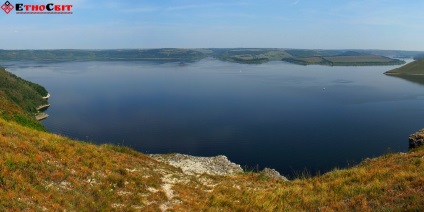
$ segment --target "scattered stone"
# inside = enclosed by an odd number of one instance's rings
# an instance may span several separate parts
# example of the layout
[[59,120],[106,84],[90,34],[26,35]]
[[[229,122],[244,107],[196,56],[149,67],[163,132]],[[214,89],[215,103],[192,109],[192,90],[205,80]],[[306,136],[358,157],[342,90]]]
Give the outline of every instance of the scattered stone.
[[130,173],[134,173],[132,172],[140,171],[136,169],[137,168],[131,169],[126,168],[126,170]]
[[110,206],[112,206],[112,208],[122,208],[126,206],[123,204],[114,203]]
[[266,168],[265,167],[262,171],[262,175],[263,174],[268,177],[275,179],[281,180],[288,181],[288,179],[280,174],[279,172],[274,169]]
[[71,190],[72,186],[70,185],[72,184],[66,181],[62,181],[59,185],[59,187],[65,190]]
[[120,196],[126,196],[134,194],[131,192],[122,191],[119,191],[116,193]]
[[168,200],[169,200],[173,199],[174,195],[174,193],[172,189],[173,184],[172,186],[172,184],[168,184],[166,183],[162,185],[162,189],[164,192]]
[[418,147],[423,145],[424,141],[424,129],[409,136],[409,149],[417,148]]
[[95,180],[97,179],[91,178],[87,178],[86,182],[91,186],[96,185],[94,184],[98,184],[99,183]]
[[158,191],[158,190],[152,187],[148,187],[147,190],[153,193],[157,193]]

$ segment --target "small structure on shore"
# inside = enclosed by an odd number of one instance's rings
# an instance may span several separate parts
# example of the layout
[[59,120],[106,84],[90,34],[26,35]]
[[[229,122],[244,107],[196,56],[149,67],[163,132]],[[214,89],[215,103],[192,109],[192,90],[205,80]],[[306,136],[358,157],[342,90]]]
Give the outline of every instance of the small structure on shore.
[[48,93],[47,96],[41,98],[46,99],[50,98],[51,94],[50,96],[50,93]]
[[[35,116],[35,118],[38,122],[39,121],[46,119],[49,115],[45,113],[39,112],[41,111],[43,111],[49,107],[50,107],[50,104],[44,104],[46,105],[42,105],[36,108],[36,109],[38,112]],[[41,98],[46,99],[50,98],[50,96],[51,96],[48,92],[47,96]]]
[[45,119],[48,118],[49,115],[45,113],[38,113],[35,118],[36,118],[37,121],[40,121]]
[[50,105],[51,104],[45,104],[47,105],[42,105],[38,107],[37,106],[37,111],[39,111],[47,109]]

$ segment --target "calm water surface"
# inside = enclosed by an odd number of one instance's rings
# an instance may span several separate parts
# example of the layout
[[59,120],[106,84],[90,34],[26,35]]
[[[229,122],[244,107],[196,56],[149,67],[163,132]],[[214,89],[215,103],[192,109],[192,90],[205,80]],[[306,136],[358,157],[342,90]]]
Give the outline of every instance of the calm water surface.
[[137,62],[77,62],[55,63],[9,62],[0,64],[17,75],[45,86],[52,95],[49,101],[52,105],[46,112],[51,116],[42,122],[51,132],[97,143],[110,143],[126,145],[145,153],[168,153],[175,152],[203,156],[225,155],[234,162],[251,167],[271,167],[289,176],[307,169],[313,174],[318,171],[322,173],[336,167],[343,167],[359,162],[363,159],[395,151],[407,151],[407,136],[424,127],[424,86],[396,78],[381,74],[397,66],[367,67],[300,66],[281,62],[275,62],[259,65],[244,65],[207,59],[193,64]]

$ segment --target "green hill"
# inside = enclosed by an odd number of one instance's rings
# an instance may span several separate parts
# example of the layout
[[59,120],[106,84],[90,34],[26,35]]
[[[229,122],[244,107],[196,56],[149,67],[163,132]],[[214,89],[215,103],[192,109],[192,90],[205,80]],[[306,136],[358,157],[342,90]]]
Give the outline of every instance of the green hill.
[[119,61],[196,61],[204,58],[206,56],[199,51],[187,49],[164,48],[162,49],[123,49],[101,50],[73,50],[69,49],[59,50],[0,50],[0,61],[21,60],[48,61],[72,61],[76,60],[83,61],[93,61],[91,60],[100,61],[110,60]]
[[279,49],[254,48],[253,48],[238,48],[234,49],[212,49],[213,51],[212,55],[216,58],[223,61],[234,62],[244,64],[260,64],[265,63],[271,61],[278,61],[285,57],[289,57],[289,54],[283,50]]
[[193,62],[198,61],[207,57],[213,57],[225,61],[246,64],[260,64],[272,61],[284,61],[297,64],[306,65],[310,65],[315,64],[320,65],[343,66],[374,65],[390,65],[403,64],[404,61],[392,58],[409,58],[424,53],[413,51],[379,50],[327,50],[266,48],[220,48],[190,49],[162,48],[160,49],[118,49],[100,50],[78,49],[37,50],[0,50],[0,61],[17,61],[21,60],[44,61],[145,61],[168,62]]
[[363,51],[359,52],[360,51],[328,50],[286,50],[292,57],[283,58],[282,60],[284,61],[301,65],[318,65],[341,66],[366,66],[389,65],[396,65],[406,63],[402,60],[394,59],[388,57],[377,55],[370,54]]
[[[406,153],[395,153],[364,161],[357,166],[347,169],[335,169],[328,173],[311,178],[306,174],[291,181],[275,178],[265,172],[215,173],[202,170],[194,171],[187,171],[188,162],[184,156],[170,155],[154,157],[140,153],[125,147],[110,145],[95,145],[34,129],[26,124],[0,117],[0,211],[192,211],[375,211],[422,211],[424,207],[424,147],[414,149]],[[0,87],[0,104],[2,112],[12,116],[18,114],[31,120],[32,113],[23,110],[31,105],[37,105],[43,93],[38,93],[32,85],[11,75],[5,75],[0,78],[9,85]],[[9,94],[18,95],[20,91],[33,94],[21,94],[32,97],[34,102],[16,102]],[[216,162],[219,168],[226,168],[222,163],[224,156],[210,159],[206,164],[206,169]],[[173,162],[157,158],[176,158]],[[193,160],[193,168],[201,165]]]
[[403,64],[404,61],[383,56],[370,54],[365,51],[337,50],[313,50],[291,49],[287,50],[279,49],[268,49],[260,48],[246,49],[242,48],[240,49],[213,49],[213,56],[224,61],[248,64],[259,64],[271,61],[283,61],[301,65],[319,65],[342,66],[358,66],[381,65],[390,65]]
[[44,130],[44,128],[35,118],[38,113],[37,108],[43,105],[48,104],[46,99],[42,98],[48,95],[47,90],[43,87],[39,85],[25,80],[20,78],[13,74],[8,72],[2,67],[0,67],[0,115],[3,119],[8,120],[14,121],[22,125],[27,126],[41,130]]
[[421,59],[410,63],[409,63],[399,68],[391,70],[387,72],[385,72],[385,74],[392,75],[424,75],[424,58]]

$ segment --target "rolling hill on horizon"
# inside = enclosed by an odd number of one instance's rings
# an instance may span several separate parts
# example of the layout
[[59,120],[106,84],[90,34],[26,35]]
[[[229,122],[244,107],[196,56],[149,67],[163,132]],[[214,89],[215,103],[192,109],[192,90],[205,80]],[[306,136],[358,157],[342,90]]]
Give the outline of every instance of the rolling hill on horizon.
[[386,75],[403,79],[412,82],[422,85],[424,85],[424,58],[417,60],[395,69],[385,72]]
[[401,67],[385,72],[385,74],[390,75],[424,75],[424,58],[417,60],[407,64]]
[[207,57],[212,57],[224,61],[248,64],[259,64],[271,61],[284,61],[301,65],[309,65],[316,64],[321,65],[352,66],[375,65],[393,65],[402,64],[405,62],[396,58],[413,57],[423,52],[407,51],[383,50],[319,50],[297,49],[265,48],[215,48],[193,49],[161,48],[163,49],[121,49],[99,50],[62,49],[52,50],[0,50],[0,61],[28,60],[41,61],[105,61],[109,60],[122,61],[146,61],[169,62],[192,62],[200,60]]

